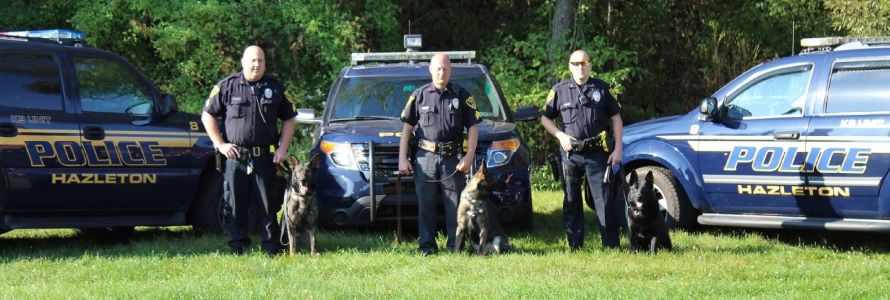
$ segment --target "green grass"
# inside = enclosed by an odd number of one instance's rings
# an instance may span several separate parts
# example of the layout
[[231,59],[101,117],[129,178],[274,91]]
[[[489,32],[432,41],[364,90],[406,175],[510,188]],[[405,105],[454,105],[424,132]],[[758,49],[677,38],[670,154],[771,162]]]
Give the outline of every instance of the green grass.
[[[225,236],[193,234],[188,227],[160,228],[140,228],[126,239],[116,241],[76,235],[70,230],[16,230],[0,236],[0,299],[159,299],[184,298],[229,299],[334,299],[338,298],[409,299],[512,299],[673,298],[677,299],[774,298],[886,298],[890,293],[890,243],[887,235],[875,234],[705,228],[697,233],[671,232],[676,251],[651,255],[620,250],[601,250],[593,212],[587,211],[588,232],[584,250],[574,253],[568,252],[561,223],[562,192],[535,192],[535,233],[514,232],[509,235],[517,250],[509,255],[484,257],[446,253],[426,258],[415,253],[416,239],[398,245],[391,230],[322,232],[319,237],[320,255],[314,258],[305,251],[294,257],[269,258],[262,254],[256,241],[247,256],[229,256]],[[623,247],[627,247],[626,233],[622,238]]]

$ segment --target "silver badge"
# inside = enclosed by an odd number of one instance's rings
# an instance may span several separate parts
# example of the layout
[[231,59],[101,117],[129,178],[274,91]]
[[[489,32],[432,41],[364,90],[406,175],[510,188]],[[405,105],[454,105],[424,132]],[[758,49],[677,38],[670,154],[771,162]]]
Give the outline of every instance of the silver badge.
[[264,95],[266,99],[271,99],[273,95],[273,92],[271,88],[266,88],[264,92]]
[[451,104],[453,109],[458,109],[459,107],[459,100],[457,99],[453,99]]
[[593,98],[595,102],[599,102],[601,98],[601,93],[597,90],[595,90],[593,94]]

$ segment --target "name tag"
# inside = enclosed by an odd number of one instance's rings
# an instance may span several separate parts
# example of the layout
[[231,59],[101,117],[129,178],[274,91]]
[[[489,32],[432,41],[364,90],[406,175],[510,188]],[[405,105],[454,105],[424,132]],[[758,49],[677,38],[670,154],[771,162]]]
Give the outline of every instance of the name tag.
[[422,106],[421,109],[422,112],[426,112],[430,110],[430,107],[428,106]]

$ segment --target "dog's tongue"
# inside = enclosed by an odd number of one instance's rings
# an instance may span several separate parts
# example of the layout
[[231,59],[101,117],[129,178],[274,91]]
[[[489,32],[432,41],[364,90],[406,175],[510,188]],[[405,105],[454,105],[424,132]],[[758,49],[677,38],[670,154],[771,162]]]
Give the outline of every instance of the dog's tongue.
[[304,186],[300,186],[299,191],[300,194],[302,195],[306,195],[308,192],[308,188]]
[[638,201],[635,201],[636,206],[639,208],[641,208],[643,205],[643,203]]

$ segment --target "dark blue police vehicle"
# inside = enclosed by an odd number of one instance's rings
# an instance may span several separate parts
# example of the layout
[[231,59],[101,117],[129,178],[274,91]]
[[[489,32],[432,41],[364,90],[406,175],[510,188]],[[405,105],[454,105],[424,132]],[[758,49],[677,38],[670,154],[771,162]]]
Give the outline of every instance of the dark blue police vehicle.
[[[412,177],[401,177],[401,205],[397,191],[399,142],[403,125],[399,118],[411,93],[419,87],[430,82],[429,61],[434,52],[416,52],[352,53],[352,66],[343,68],[329,90],[323,115],[317,117],[312,109],[300,109],[296,123],[319,125],[314,129],[311,155],[319,155],[323,158],[319,172],[317,194],[320,210],[319,223],[328,227],[348,227],[392,224],[400,214],[404,220],[416,222],[417,203]],[[484,120],[478,127],[479,131],[476,159],[477,166],[483,162],[502,182],[512,175],[507,190],[494,192],[491,197],[501,221],[510,226],[530,229],[532,225],[532,204],[530,183],[529,150],[521,138],[513,120],[536,120],[539,112],[533,106],[521,107],[516,113],[510,110],[499,86],[486,67],[472,62],[476,52],[468,51],[445,52],[452,60],[451,83],[459,85],[471,93]],[[419,37],[408,35],[406,39],[406,48],[412,42],[419,42]],[[438,210],[441,221],[444,214],[441,204]]]
[[163,94],[139,71],[118,55],[86,46],[84,32],[65,30],[0,33],[0,233],[18,228],[130,228],[137,226],[193,225],[198,230],[221,232],[222,177],[214,169],[212,144],[204,130],[199,116],[180,112],[172,96]]
[[627,126],[624,132],[624,166],[639,172],[654,171],[656,187],[669,224],[675,227],[690,228],[697,224],[770,228],[800,228],[857,231],[890,232],[890,183],[887,179],[890,166],[890,38],[813,38],[800,41],[806,49],[800,55],[782,58],[756,66],[735,79],[703,101],[700,108],[683,115],[656,119]]

